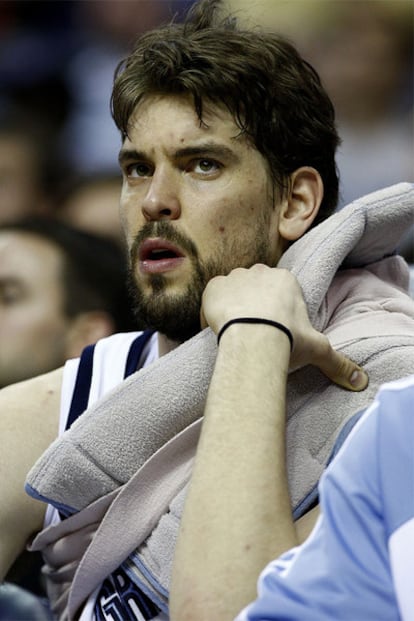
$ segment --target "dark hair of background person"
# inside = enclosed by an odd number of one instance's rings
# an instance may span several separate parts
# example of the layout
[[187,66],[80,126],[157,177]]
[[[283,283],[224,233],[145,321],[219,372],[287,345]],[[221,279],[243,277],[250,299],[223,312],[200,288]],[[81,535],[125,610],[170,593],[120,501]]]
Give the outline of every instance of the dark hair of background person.
[[0,226],[0,231],[9,231],[24,232],[41,237],[56,245],[63,254],[62,285],[64,296],[64,311],[67,317],[71,318],[83,312],[98,310],[106,310],[113,320],[115,331],[122,332],[136,329],[136,322],[131,311],[131,303],[126,284],[126,259],[124,251],[112,240],[77,229],[53,218],[41,217],[29,217]]
[[[26,142],[32,153],[33,157],[33,170],[41,187],[47,189],[54,180],[54,160],[50,159],[51,154],[46,145],[48,137],[46,131],[41,128],[35,119],[31,119],[26,111],[21,110],[14,108],[14,110],[2,110],[0,116],[0,135],[14,137]],[[55,158],[54,152],[52,157]]]
[[237,28],[236,19],[219,20],[220,0],[205,0],[191,8],[184,23],[172,23],[149,32],[139,38],[131,55],[119,64],[116,71],[111,103],[113,118],[123,137],[128,136],[128,123],[137,104],[148,94],[188,94],[192,97],[198,118],[203,122],[203,103],[223,104],[232,114],[238,125],[268,162],[273,179],[283,194],[287,187],[289,175],[300,166],[311,166],[318,170],[324,183],[324,197],[316,222],[323,220],[335,210],[338,198],[338,178],[335,161],[335,151],[340,141],[336,130],[334,108],[316,72],[285,38],[277,34],[260,30],[246,31]]
[[26,110],[14,106],[13,109],[0,109],[0,224],[30,215],[44,215],[52,213],[56,191],[63,171],[68,169],[64,166],[63,159],[59,158],[54,147],[53,136],[48,128]]
[[61,191],[56,203],[55,217],[64,222],[76,228],[112,239],[121,245],[125,244],[121,224],[119,210],[120,197],[122,186],[122,177],[120,171],[112,173],[101,173],[77,175],[70,176],[66,183],[61,185]]

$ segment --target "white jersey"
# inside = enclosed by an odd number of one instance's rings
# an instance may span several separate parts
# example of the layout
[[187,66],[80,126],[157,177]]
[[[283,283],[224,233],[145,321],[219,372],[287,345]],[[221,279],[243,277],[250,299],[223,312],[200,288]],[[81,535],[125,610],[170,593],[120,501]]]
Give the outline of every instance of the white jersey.
[[[68,361],[65,366],[63,378],[59,430],[60,435],[89,407],[136,370],[147,366],[158,357],[157,336],[151,332],[137,332],[112,335],[85,349],[81,358]],[[150,619],[157,621],[163,621],[169,618],[129,579],[129,577],[121,566],[117,571],[107,578],[104,582],[88,599],[82,610],[79,621],[146,621]],[[54,507],[48,505],[45,522],[45,527],[62,519]]]
[[240,613],[237,621],[414,621],[414,375],[407,379],[387,384],[380,391],[375,401],[355,427],[319,483],[321,515],[310,537],[303,545],[292,550],[267,566],[259,579],[257,600]]

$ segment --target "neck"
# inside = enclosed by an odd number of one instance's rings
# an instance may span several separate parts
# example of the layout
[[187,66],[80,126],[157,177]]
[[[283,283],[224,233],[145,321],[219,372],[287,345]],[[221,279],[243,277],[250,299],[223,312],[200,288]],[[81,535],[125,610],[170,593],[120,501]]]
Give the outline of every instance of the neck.
[[180,343],[167,338],[166,336],[158,332],[158,349],[159,357],[160,357],[168,353],[177,347]]

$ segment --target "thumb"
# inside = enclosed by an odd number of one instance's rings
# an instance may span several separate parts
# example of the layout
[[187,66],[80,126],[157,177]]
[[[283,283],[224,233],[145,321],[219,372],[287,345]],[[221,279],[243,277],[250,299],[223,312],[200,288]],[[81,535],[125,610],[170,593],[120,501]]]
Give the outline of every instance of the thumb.
[[318,363],[314,362],[326,376],[335,383],[351,391],[360,391],[366,388],[368,384],[368,376],[362,368],[351,360],[330,347],[329,354],[324,356]]

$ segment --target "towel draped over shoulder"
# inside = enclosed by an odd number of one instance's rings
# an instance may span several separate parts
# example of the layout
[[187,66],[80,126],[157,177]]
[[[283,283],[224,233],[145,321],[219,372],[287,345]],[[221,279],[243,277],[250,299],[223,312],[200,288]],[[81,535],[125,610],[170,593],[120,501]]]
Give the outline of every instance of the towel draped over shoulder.
[[[206,396],[216,357],[216,337],[209,328],[149,366],[135,373],[90,407],[44,454],[33,467],[27,478],[27,492],[58,507],[65,507],[73,514],[59,524],[50,526],[37,536],[31,548],[43,552],[53,608],[60,619],[75,619],[80,606],[108,575],[122,564],[127,564],[141,587],[163,611],[168,611],[168,593],[172,559],[182,510],[200,429]],[[366,196],[347,206],[307,233],[284,253],[278,265],[295,273],[301,286],[312,325],[327,335],[333,346],[365,368],[370,376],[369,388],[359,393],[351,393],[333,384],[315,367],[307,366],[289,374],[287,391],[287,467],[293,514],[299,518],[316,499],[316,486],[324,469],[358,415],[372,401],[381,383],[414,373],[414,302],[408,295],[408,268],[403,259],[393,254],[398,243],[414,220],[414,185],[401,183]]]

